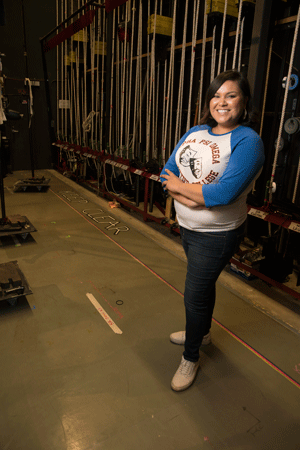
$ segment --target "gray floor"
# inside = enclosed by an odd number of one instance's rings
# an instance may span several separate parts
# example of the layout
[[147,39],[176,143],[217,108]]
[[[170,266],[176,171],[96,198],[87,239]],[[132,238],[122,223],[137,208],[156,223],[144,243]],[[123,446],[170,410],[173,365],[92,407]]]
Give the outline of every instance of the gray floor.
[[300,318],[288,311],[284,313],[264,293],[262,297],[266,301],[259,304],[257,291],[225,273],[221,275],[212,331],[212,345],[201,350],[201,369],[193,386],[185,392],[175,394],[170,387],[170,381],[180,361],[182,348],[169,342],[169,333],[184,328],[183,295],[186,263],[181,249],[177,244],[140,224],[122,211],[109,208],[108,203],[59,175],[51,171],[51,188],[46,192],[13,192],[14,181],[31,174],[21,173],[8,176],[5,180],[6,213],[26,215],[38,230],[26,239],[1,240],[0,263],[17,260],[33,292],[13,306],[4,301],[0,302],[1,381],[0,450],[192,450],[209,449],[300,450],[300,363],[298,326]]

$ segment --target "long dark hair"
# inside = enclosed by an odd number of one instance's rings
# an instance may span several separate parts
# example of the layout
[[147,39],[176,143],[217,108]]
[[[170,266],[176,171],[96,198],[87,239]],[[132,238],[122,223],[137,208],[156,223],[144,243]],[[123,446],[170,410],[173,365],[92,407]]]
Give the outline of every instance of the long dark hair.
[[211,117],[209,105],[211,100],[222,85],[227,81],[236,81],[242,93],[244,98],[248,98],[247,104],[245,109],[246,113],[245,115],[244,111],[239,119],[238,123],[248,126],[255,126],[259,120],[257,111],[254,111],[252,105],[252,99],[251,95],[249,82],[241,72],[234,70],[229,70],[219,74],[210,84],[206,93],[205,101],[204,106],[200,120],[200,124],[208,124],[212,127],[215,127],[217,124],[215,120]]

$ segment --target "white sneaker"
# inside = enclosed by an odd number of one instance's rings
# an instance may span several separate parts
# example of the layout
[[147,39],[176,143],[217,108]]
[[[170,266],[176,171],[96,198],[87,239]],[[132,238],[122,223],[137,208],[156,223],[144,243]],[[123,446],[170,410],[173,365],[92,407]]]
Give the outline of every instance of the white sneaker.
[[[180,345],[184,345],[186,337],[186,332],[184,331],[181,331],[173,333],[170,336],[170,341],[173,343]],[[210,332],[203,337],[201,345],[209,345],[211,342],[211,334]]]
[[199,362],[192,362],[184,359],[183,355],[181,361],[181,362],[172,380],[171,385],[172,389],[176,391],[181,391],[187,389],[193,382],[196,376],[197,372],[199,368]]

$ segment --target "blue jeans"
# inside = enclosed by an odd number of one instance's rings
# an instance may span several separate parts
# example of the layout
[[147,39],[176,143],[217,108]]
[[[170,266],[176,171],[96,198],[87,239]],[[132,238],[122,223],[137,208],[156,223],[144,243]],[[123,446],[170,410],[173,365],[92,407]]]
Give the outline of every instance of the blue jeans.
[[245,223],[238,228],[234,230],[219,232],[198,232],[189,230],[181,227],[181,234],[183,247],[187,257],[187,273],[185,285],[184,300],[186,316],[186,334],[185,349],[183,354],[185,359],[194,362],[198,361],[199,357],[199,350],[203,336],[207,334],[211,328],[212,316],[215,304],[216,289],[215,284],[221,272],[234,254],[243,238],[245,229]]

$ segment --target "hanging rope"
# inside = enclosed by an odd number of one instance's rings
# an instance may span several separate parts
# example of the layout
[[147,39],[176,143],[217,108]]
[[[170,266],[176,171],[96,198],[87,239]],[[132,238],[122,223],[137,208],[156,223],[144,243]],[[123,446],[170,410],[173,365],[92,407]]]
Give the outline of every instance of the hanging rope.
[[[65,98],[64,97],[64,43],[62,43],[61,46],[61,100],[62,102]],[[63,140],[64,138],[64,111],[61,106],[61,136]],[[65,20],[64,19],[64,2],[61,2],[61,21]]]
[[[114,8],[113,13],[113,21],[112,42],[112,51],[111,72],[111,79],[110,100],[110,111],[109,132],[109,149],[110,155],[112,152],[112,132],[113,112],[113,102],[114,82],[114,64],[115,44],[115,33],[116,11]],[[116,66],[116,71],[117,69],[117,64]]]
[[184,25],[182,46],[181,57],[180,76],[179,83],[178,97],[177,108],[177,112],[175,132],[175,142],[178,142],[181,134],[181,127],[182,109],[183,95],[184,73],[185,64],[186,44],[187,23],[188,15],[188,7],[190,1],[186,0],[185,11]]
[[151,122],[152,104],[154,95],[155,83],[155,43],[156,33],[157,11],[157,0],[155,0],[154,17],[154,24],[153,35],[151,45],[150,71],[149,95],[148,100],[149,101],[148,106],[147,124],[146,145],[146,162],[150,161],[149,160],[150,154],[150,136]]
[[199,121],[197,116],[201,117],[202,100],[203,92],[204,69],[205,63],[206,40],[207,30],[207,3],[205,0],[204,5],[204,18],[203,31],[202,44],[201,65],[200,77],[199,86],[199,95],[197,113],[195,116],[195,124]]
[[[104,118],[104,88],[105,66],[105,55],[106,49],[105,51],[106,41],[106,27],[105,12],[106,11],[102,10],[102,45],[101,78],[101,92],[100,113],[100,149],[102,152],[103,148],[103,138]],[[115,26],[115,22],[114,21],[113,29],[114,31]],[[111,62],[112,66],[112,72],[113,70],[113,61]],[[115,15],[112,16],[115,17]],[[114,41],[114,36],[113,39]]]
[[290,82],[293,64],[298,35],[299,26],[300,18],[300,6],[299,6],[295,28],[293,43],[290,58],[289,68],[287,77],[286,82],[284,98],[282,109],[281,117],[275,153],[270,181],[269,188],[269,201],[272,202],[272,193],[273,183],[275,175],[281,138],[284,121],[287,101],[288,94],[289,92]]
[[219,58],[218,65],[217,76],[220,72],[221,70],[221,66],[223,47],[226,21],[227,11],[228,0],[225,0],[223,17],[222,26],[221,38],[220,43]]
[[216,26],[216,24],[213,29],[212,49],[211,62],[211,77],[210,81],[212,82],[215,77],[215,54],[216,56],[215,44]]
[[[95,128],[95,142],[97,150],[98,148],[98,131],[101,127],[101,112],[100,116],[99,127],[98,124],[97,118],[99,118],[99,112],[101,108],[100,106],[101,102],[100,82],[100,72],[99,68],[100,60],[100,50],[98,47],[100,42],[101,28],[101,19],[102,11],[99,9],[97,12],[97,25],[96,30],[95,41],[96,65],[96,85],[95,108],[96,117]],[[104,52],[104,43],[102,52]],[[102,77],[102,70],[101,75]],[[97,44],[97,48],[96,47]]]
[[242,8],[242,4],[243,0],[240,0],[239,5],[239,9],[237,25],[235,40],[234,52],[232,69],[234,69],[236,68],[236,64],[237,52],[238,44],[240,29],[241,18]]
[[[116,54],[116,133],[115,131],[116,139],[116,146],[115,151],[116,151],[120,144],[120,69],[121,65],[120,60],[120,41],[121,40],[117,39]],[[118,8],[118,25],[120,22],[120,8]]]
[[[95,23],[94,20],[90,26],[90,36],[91,68],[91,110],[94,114],[95,115],[94,107],[95,103]],[[92,118],[91,125],[91,132],[90,145],[93,150],[94,148],[94,121]]]
[[196,47],[197,34],[200,4],[200,0],[194,0],[193,21],[192,42],[191,66],[190,81],[189,97],[188,106],[188,111],[187,122],[186,131],[190,130],[191,112],[192,90],[193,88],[194,67],[195,63]]
[[227,65],[228,53],[228,47],[227,47],[225,52],[224,63],[224,71],[228,70],[227,69]]
[[269,80],[270,68],[271,59],[273,46],[273,39],[272,37],[270,44],[268,59],[266,75],[265,85],[263,103],[262,108],[260,130],[259,135],[262,136],[262,132],[264,120],[265,109],[267,94],[268,84]]
[[[165,59],[164,72],[164,76],[163,95],[163,107],[162,126],[162,138],[161,136],[162,145],[163,147],[163,143],[165,134],[165,130],[166,124],[165,125],[166,113],[166,104],[167,98],[166,100],[167,86],[167,59]],[[162,154],[162,163],[164,166],[165,161],[163,151]]]
[[[65,126],[64,130],[65,140],[68,141],[68,134],[67,130],[68,120],[68,113],[67,102],[68,98],[67,85],[67,61],[65,60],[64,71],[64,89],[66,104],[65,103],[64,116]],[[68,7],[67,0],[66,0],[65,5],[65,14],[64,19],[66,19],[68,15],[67,9]],[[65,59],[66,59],[67,55],[67,39],[64,43],[65,55]]]
[[292,203],[295,203],[296,199],[296,196],[299,182],[300,174],[300,156],[299,158],[298,165],[297,169],[296,180],[294,188],[293,196],[292,201]]
[[132,13],[132,24],[131,43],[130,64],[129,85],[128,103],[127,126],[127,130],[126,151],[126,156],[128,159],[129,155],[129,145],[130,129],[131,107],[131,99],[132,93],[131,95],[132,78],[133,56],[134,33],[135,25],[135,10],[136,12],[135,4],[135,0],[133,0]]
[[[62,139],[61,138],[60,136],[59,123],[59,97],[60,93],[59,78],[59,46],[57,46],[56,51],[56,72],[57,86],[57,90],[56,95],[57,93],[56,99],[57,97],[56,112],[56,135],[58,140]],[[58,16],[59,12],[58,5],[58,0],[56,0],[56,26],[58,26],[59,22]],[[57,33],[58,35],[58,31],[57,29]],[[1,95],[0,98],[1,100]]]
[[137,117],[139,117],[138,113],[139,109],[140,82],[141,62],[141,52],[140,47],[141,49],[142,33],[142,0],[140,0],[139,8],[138,31],[137,54],[136,64],[135,79],[135,91],[134,108],[133,129],[132,148],[132,152],[133,158],[135,155],[135,147],[137,131],[138,126],[137,121]]
[[128,18],[128,5],[126,2],[125,7],[125,37],[124,41],[123,58],[122,71],[123,69],[122,76],[122,84],[121,99],[121,103],[120,132],[120,149],[122,155],[123,145],[123,138],[124,120],[124,116],[125,88],[125,80],[126,72],[128,67],[127,62],[127,40]]
[[239,55],[238,71],[241,71],[242,52],[243,35],[244,33],[244,25],[245,17],[243,17],[241,24],[240,42]]
[[[168,128],[169,104],[170,106],[170,96],[173,95],[173,82],[172,84],[173,77],[174,63],[175,43],[176,21],[177,0],[174,0],[173,16],[172,33],[171,48],[170,53],[169,76],[168,80],[167,101],[166,109],[165,128],[165,133],[163,138],[162,159],[163,159],[162,163],[165,164],[166,158],[166,144]],[[169,115],[171,116],[170,123],[170,133],[171,135],[172,123],[172,114]]]

